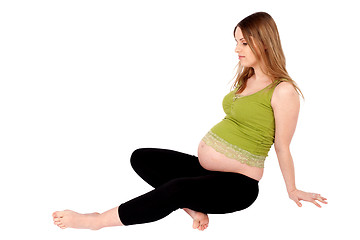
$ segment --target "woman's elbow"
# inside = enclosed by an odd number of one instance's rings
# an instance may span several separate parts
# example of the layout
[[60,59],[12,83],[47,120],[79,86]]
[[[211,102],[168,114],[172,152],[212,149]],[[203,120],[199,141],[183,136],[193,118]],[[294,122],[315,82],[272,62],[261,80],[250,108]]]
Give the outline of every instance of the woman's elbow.
[[290,151],[289,144],[281,143],[276,143],[275,141],[274,147],[277,154],[284,152],[286,152]]

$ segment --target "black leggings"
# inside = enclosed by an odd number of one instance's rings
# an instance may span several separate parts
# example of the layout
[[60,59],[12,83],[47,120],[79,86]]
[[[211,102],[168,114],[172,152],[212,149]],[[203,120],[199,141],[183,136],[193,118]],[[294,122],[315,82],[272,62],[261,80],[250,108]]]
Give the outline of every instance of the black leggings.
[[258,186],[258,181],[244,175],[237,173],[210,171],[205,169],[200,165],[197,157],[195,156],[171,150],[151,148],[136,149],[131,156],[131,165],[138,175],[155,189],[145,194],[135,198],[120,205],[118,209],[119,216],[121,221],[125,226],[129,225],[145,223],[156,221],[165,217],[175,210],[182,208],[188,208],[202,213],[217,214],[229,213],[242,210],[248,207],[256,200],[259,191]]

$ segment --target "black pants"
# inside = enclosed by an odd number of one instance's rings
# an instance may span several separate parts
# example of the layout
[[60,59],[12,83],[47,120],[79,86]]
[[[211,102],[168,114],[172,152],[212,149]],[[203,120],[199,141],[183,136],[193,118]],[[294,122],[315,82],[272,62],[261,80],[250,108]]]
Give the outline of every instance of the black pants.
[[145,223],[156,221],[165,217],[174,211],[180,208],[188,208],[202,213],[217,214],[229,213],[242,210],[248,207],[256,200],[259,191],[258,186],[258,181],[241,174],[237,173],[210,171],[206,170],[200,165],[197,157],[171,150],[151,148],[136,149],[131,156],[131,164],[138,175],[155,189],[147,193],[122,204],[119,206],[118,211],[120,219],[124,225],[129,225]]

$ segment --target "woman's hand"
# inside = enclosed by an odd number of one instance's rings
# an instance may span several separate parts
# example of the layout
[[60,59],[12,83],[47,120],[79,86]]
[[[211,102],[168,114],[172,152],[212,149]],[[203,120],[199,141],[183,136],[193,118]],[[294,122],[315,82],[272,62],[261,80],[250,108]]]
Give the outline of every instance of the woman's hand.
[[290,192],[289,193],[289,198],[293,200],[300,208],[302,205],[300,202],[300,200],[302,200],[310,202],[321,208],[320,204],[317,202],[316,201],[316,200],[321,202],[325,204],[327,204],[326,200],[328,200],[320,195],[320,194],[304,192],[296,189]]

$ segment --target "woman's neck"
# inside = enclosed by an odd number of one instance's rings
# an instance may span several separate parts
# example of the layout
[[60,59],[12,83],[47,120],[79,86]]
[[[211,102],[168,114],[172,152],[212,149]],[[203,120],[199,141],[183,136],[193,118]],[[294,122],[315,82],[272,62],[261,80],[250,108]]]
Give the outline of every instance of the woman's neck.
[[254,75],[251,78],[254,83],[259,83],[272,82],[271,78],[269,76],[262,72],[261,68],[259,66],[255,66],[254,68],[253,66],[254,71]]

